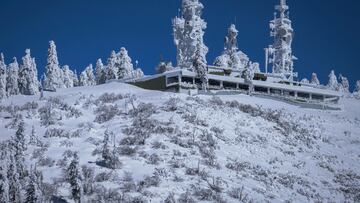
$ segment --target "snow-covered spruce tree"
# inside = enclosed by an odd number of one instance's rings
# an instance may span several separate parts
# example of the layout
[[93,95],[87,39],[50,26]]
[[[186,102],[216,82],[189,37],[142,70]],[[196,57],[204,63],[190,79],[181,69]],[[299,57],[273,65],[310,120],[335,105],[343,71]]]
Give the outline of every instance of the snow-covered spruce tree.
[[80,86],[79,82],[79,78],[77,72],[77,70],[75,70],[73,76],[72,76],[74,87]]
[[110,146],[110,136],[113,136],[113,133],[108,130],[106,130],[104,134],[104,137],[102,149],[102,157],[105,167],[112,169],[118,169],[121,167],[121,163],[119,159],[115,153],[115,146],[111,151]]
[[306,84],[310,84],[310,82],[307,78],[303,78],[300,82]]
[[173,67],[171,62],[162,62],[164,61],[160,62],[156,68],[156,72],[159,74],[169,71],[173,70],[175,68]]
[[[257,68],[250,63],[250,67],[248,65],[250,61],[247,55],[243,53],[244,52],[238,50],[238,43],[237,41],[238,31],[233,23],[228,29],[228,34],[225,38],[224,49],[223,54],[218,57],[214,60],[214,65],[217,66],[225,68],[231,68],[237,70],[243,70],[247,67],[253,69]],[[260,72],[257,69],[256,72]]]
[[107,61],[106,79],[107,80],[117,79],[117,73],[118,71],[116,67],[117,60],[117,56],[115,51],[113,50],[111,53],[111,54]]
[[355,98],[360,99],[360,81],[359,79],[356,83],[356,84],[353,94]]
[[15,159],[18,176],[20,180],[24,180],[27,175],[27,172],[25,164],[25,152],[27,149],[27,145],[25,137],[25,125],[24,121],[20,121],[19,125],[14,137],[12,138],[11,143],[11,144],[13,155]]
[[6,87],[6,81],[7,73],[5,61],[3,53],[0,53],[0,102],[3,98],[4,100],[7,96]]
[[45,90],[54,91],[59,88],[63,88],[65,87],[63,81],[62,75],[62,71],[60,68],[58,59],[57,55],[56,46],[54,41],[50,41],[49,44],[47,63],[47,64],[45,68],[45,73],[46,77],[44,81],[44,87],[43,87]]
[[320,85],[320,82],[318,78],[316,73],[312,73],[311,82],[309,82],[313,85],[318,86]]
[[31,173],[28,179],[28,182],[26,186],[26,198],[25,196],[26,203],[35,203],[39,202],[39,196],[36,185],[35,174],[33,173]]
[[132,59],[129,57],[128,52],[123,46],[120,50],[119,54],[118,52],[116,63],[116,67],[118,67],[117,78],[120,79],[127,79],[132,78],[132,74],[134,70],[133,68]]
[[335,74],[335,73],[333,69],[329,75],[329,81],[327,85],[327,88],[331,90],[337,91],[339,90],[339,86],[336,75]]
[[203,59],[205,64],[207,64],[206,57],[208,51],[208,47],[204,43],[203,38],[207,25],[205,21],[201,18],[203,8],[204,8],[203,4],[198,1],[200,0],[182,0],[182,17],[176,17],[173,21],[174,42],[177,48],[177,66],[183,69],[188,69],[194,71],[193,63],[196,59],[196,51]]
[[138,68],[132,72],[132,78],[135,79],[139,79],[143,77],[144,77],[144,72],[139,68]]
[[36,65],[35,58],[32,58],[31,55],[30,49],[26,49],[25,52],[26,55],[22,58],[22,63],[20,67],[19,74],[19,87],[21,94],[26,95],[35,95],[39,93],[39,88],[38,73]]
[[68,88],[74,87],[74,73],[70,68],[68,65],[64,65],[62,68],[63,76],[63,82],[65,87]]
[[102,149],[102,157],[104,161],[105,159],[105,161],[109,159],[110,155],[110,148],[109,143],[110,139],[110,135],[113,135],[111,134],[113,133],[108,130],[106,130],[104,134],[103,144]]
[[21,201],[21,185],[19,181],[19,177],[17,171],[15,160],[14,156],[10,154],[10,158],[9,165],[7,169],[7,174],[8,184],[8,197],[10,201],[8,202],[20,203]]
[[195,59],[193,63],[194,70],[197,76],[198,77],[200,78],[202,85],[202,90],[207,91],[208,87],[208,81],[207,70],[207,66],[200,49],[199,51],[197,51]]
[[98,59],[96,65],[96,84],[98,85],[107,83],[106,82],[106,74],[104,66],[101,59]]
[[35,128],[35,126],[32,126],[31,135],[30,133],[29,141],[29,145],[37,145],[38,143],[38,139],[37,134]]
[[19,74],[18,76],[19,69],[19,65],[15,56],[12,63],[10,63],[7,72],[7,78],[6,89],[8,96],[14,95],[18,95],[20,93],[19,88],[18,82]]
[[0,158],[1,158],[0,167],[0,202],[3,203],[9,202],[8,192],[9,193],[8,187],[9,185],[7,177],[7,164],[9,164],[8,161],[6,152],[2,152]]
[[81,178],[79,168],[79,158],[77,154],[78,153],[75,153],[73,159],[67,169],[67,179],[71,187],[71,191],[72,197],[73,198],[75,202],[80,203],[81,201]]
[[80,86],[91,86],[96,85],[95,77],[93,71],[93,67],[91,63],[80,75],[80,81],[79,79]]
[[350,86],[349,82],[347,78],[340,74],[339,79],[340,79],[339,90],[340,91],[346,93],[350,93]]

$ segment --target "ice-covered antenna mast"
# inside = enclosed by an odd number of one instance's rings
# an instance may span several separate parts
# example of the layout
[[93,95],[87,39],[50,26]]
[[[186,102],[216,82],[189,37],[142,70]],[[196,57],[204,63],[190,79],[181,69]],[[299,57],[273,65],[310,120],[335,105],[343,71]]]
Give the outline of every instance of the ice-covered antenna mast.
[[292,27],[292,23],[288,16],[284,14],[289,11],[289,6],[287,5],[286,0],[280,0],[280,5],[275,6],[276,11],[273,19],[270,23],[270,36],[274,38],[274,43],[265,49],[266,59],[266,64],[265,66],[267,70],[268,64],[272,64],[272,74],[278,76],[282,77],[285,79],[293,80],[294,77],[297,77],[297,74],[293,72],[294,61],[293,61],[297,59],[292,53],[292,43],[294,36],[294,31]]

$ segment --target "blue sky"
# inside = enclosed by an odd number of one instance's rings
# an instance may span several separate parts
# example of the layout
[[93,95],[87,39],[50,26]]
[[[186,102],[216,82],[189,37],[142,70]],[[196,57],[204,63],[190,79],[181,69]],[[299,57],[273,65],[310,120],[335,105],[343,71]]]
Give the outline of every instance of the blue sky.
[[[134,61],[139,59],[139,64],[146,74],[152,74],[162,54],[165,59],[175,62],[176,52],[172,36],[171,19],[177,15],[181,4],[180,0],[53,0],[1,0],[0,13],[0,51],[4,53],[8,64],[13,56],[21,58],[26,48],[31,48],[32,55],[36,57],[39,73],[43,73],[46,60],[48,41],[55,40],[58,48],[59,61],[63,65],[69,65],[73,69],[82,70],[90,63],[94,64],[99,57],[106,61],[112,49],[118,51],[122,46],[126,47]],[[360,55],[360,23],[360,0],[287,0],[290,7],[290,15],[295,30],[294,53],[299,59],[295,65],[295,70],[299,72],[301,78],[306,77],[310,78],[312,71],[317,72],[322,83],[326,83],[328,74],[332,68],[337,74],[341,73],[349,78],[352,86],[360,79],[360,67],[359,63]],[[269,36],[269,21],[273,18],[274,6],[280,0],[201,0],[205,7],[203,18],[207,21],[209,27],[206,31],[205,42],[210,50],[207,59],[212,63],[215,57],[223,51],[223,41],[227,31],[227,27],[232,23],[236,23],[239,33],[239,47],[254,61],[260,62],[262,70],[264,66],[264,49],[272,40]]]

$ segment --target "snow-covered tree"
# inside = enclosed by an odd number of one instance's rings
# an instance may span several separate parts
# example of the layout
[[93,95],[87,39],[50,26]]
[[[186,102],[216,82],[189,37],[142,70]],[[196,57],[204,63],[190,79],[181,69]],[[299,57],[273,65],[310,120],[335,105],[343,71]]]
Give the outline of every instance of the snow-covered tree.
[[105,166],[112,169],[117,169],[121,167],[121,163],[118,157],[116,156],[115,151],[115,146],[111,151],[110,144],[110,136],[113,136],[113,133],[108,130],[106,130],[104,134],[104,137],[102,149],[102,158]]
[[91,86],[96,85],[95,77],[93,71],[93,67],[91,63],[81,74],[80,77],[80,81],[79,79],[80,86]]
[[25,197],[26,203],[35,203],[39,202],[39,196],[36,185],[35,174],[33,173],[31,173],[29,179],[28,177],[28,182],[26,186],[26,199]]
[[333,69],[329,75],[329,81],[327,87],[327,88],[331,90],[338,91],[339,87],[339,86],[336,75],[335,74],[334,70]]
[[113,50],[111,53],[110,57],[108,58],[107,63],[106,80],[118,79],[117,78],[117,73],[118,71],[116,67],[117,60],[117,56],[115,51]]
[[36,131],[34,126],[32,126],[31,134],[30,135],[29,140],[29,144],[32,145],[36,145],[38,143],[38,139]]
[[7,93],[9,96],[13,95],[17,95],[20,93],[19,88],[18,82],[19,74],[18,76],[19,69],[19,65],[15,56],[13,59],[13,62],[9,64],[8,70],[6,87]]
[[[221,55],[215,59],[214,65],[217,66],[225,68],[230,68],[238,70],[244,70],[248,65],[250,61],[248,56],[238,49],[238,43],[237,41],[238,31],[233,23],[228,29],[228,35],[225,37],[224,48],[222,55]],[[253,69],[257,68],[252,66],[251,62],[249,68]]]
[[303,78],[300,82],[306,84],[310,84],[310,82],[307,78]]
[[204,63],[207,64],[206,57],[208,51],[208,47],[204,43],[203,39],[207,25],[205,21],[201,18],[202,12],[204,8],[203,4],[197,0],[182,0],[182,17],[176,17],[173,21],[174,42],[177,48],[177,66],[183,69],[188,69],[194,71],[193,63],[196,59],[196,54],[200,55]]
[[129,57],[128,52],[123,46],[120,50],[120,51],[117,56],[116,65],[114,66],[118,67],[117,78],[120,79],[125,79],[132,78],[132,72],[134,71],[132,61],[133,60]]
[[202,90],[207,91],[208,87],[208,81],[207,70],[207,66],[202,54],[200,49],[200,51],[197,51],[195,59],[193,63],[194,70],[197,75],[197,77],[199,77],[202,83]]
[[353,94],[355,98],[360,99],[360,80],[356,82],[356,84]]
[[144,77],[144,75],[143,71],[139,68],[135,69],[137,70],[132,71],[132,78],[135,79],[139,79],[143,77]]
[[73,159],[67,169],[67,179],[71,187],[71,193],[73,198],[75,202],[80,203],[81,197],[81,177],[79,169],[79,158],[77,154],[78,153],[75,153]]
[[312,73],[312,75],[311,82],[309,82],[313,85],[319,86],[320,84],[320,82],[318,78],[316,73]]
[[15,160],[15,159],[10,153],[10,159],[8,168],[7,173],[8,184],[9,184],[8,190],[9,202],[17,202],[15,203],[21,202],[21,185],[19,181],[19,174],[18,176]]
[[63,76],[63,82],[65,87],[68,88],[74,87],[74,74],[75,74],[71,69],[70,71],[70,67],[68,65],[64,65],[62,68]]
[[63,81],[62,75],[62,71],[60,68],[58,59],[57,55],[56,46],[54,41],[50,41],[49,44],[48,54],[47,63],[45,70],[46,77],[44,81],[44,87],[43,87],[45,90],[54,91],[59,88],[63,88],[65,87]]
[[28,95],[35,95],[39,93],[39,87],[38,74],[35,60],[36,59],[31,57],[30,49],[26,49],[25,52],[26,55],[22,58],[22,63],[20,67],[19,74],[19,87],[21,94]]
[[169,71],[173,70],[175,68],[173,67],[171,62],[162,62],[164,61],[160,62],[156,68],[156,72],[159,74]]
[[254,70],[249,66],[251,66],[250,61],[247,66],[243,69],[242,76],[247,83],[251,83],[251,82],[253,79],[255,74]]
[[16,164],[17,172],[19,176],[20,179],[23,180],[27,174],[27,171],[25,165],[25,152],[27,149],[27,145],[25,137],[25,125],[24,121],[20,121],[19,125],[14,137],[13,137],[11,141],[11,145]]
[[340,74],[339,79],[340,79],[339,90],[340,91],[346,93],[350,93],[350,85],[348,79]]
[[0,101],[5,98],[7,97],[6,86],[6,81],[7,73],[5,61],[3,53],[0,53]]
[[73,80],[74,87],[79,86],[80,86],[79,82],[79,78],[77,72],[77,70],[75,70],[72,78]]
[[356,83],[355,90],[354,91],[356,92],[360,92],[360,81],[359,79]]
[[0,167],[0,202],[3,203],[9,202],[9,200],[8,193],[9,193],[8,189],[9,183],[7,177],[7,163],[8,165],[7,155],[6,153],[2,153],[0,157],[1,158]]
[[104,66],[101,59],[98,59],[96,65],[96,84],[98,85],[107,83],[106,82],[106,74]]

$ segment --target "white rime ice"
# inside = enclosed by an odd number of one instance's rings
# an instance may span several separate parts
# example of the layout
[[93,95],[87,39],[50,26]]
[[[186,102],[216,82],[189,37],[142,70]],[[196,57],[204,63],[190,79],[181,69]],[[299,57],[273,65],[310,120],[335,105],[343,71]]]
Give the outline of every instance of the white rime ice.
[[63,81],[64,85],[66,88],[70,88],[75,86],[74,84],[74,80],[75,74],[71,69],[70,71],[70,67],[68,65],[64,65],[62,69],[63,75]]
[[196,58],[196,51],[199,50],[199,53],[203,59],[206,65],[206,55],[208,52],[208,47],[204,44],[203,40],[204,32],[207,26],[206,22],[201,18],[203,8],[204,8],[203,4],[198,1],[200,0],[182,0],[182,17],[176,17],[173,21],[174,42],[177,48],[177,66],[184,69],[194,70],[193,63]]
[[26,95],[35,95],[39,93],[39,87],[38,74],[35,60],[36,59],[31,57],[30,49],[26,49],[25,52],[26,55],[22,58],[22,63],[21,67],[19,71],[19,87],[21,94]]
[[339,89],[339,86],[336,75],[335,74],[334,70],[333,69],[329,75],[329,81],[327,87],[328,89],[336,91]]
[[20,93],[19,88],[18,82],[19,78],[19,65],[15,56],[12,63],[10,63],[7,72],[8,72],[7,77],[7,82],[6,87],[7,93],[9,96],[13,95],[17,95]]
[[104,66],[101,59],[98,59],[96,65],[96,83],[97,85],[104,84],[106,81],[106,74]]
[[319,86],[320,84],[320,82],[318,78],[316,73],[312,73],[312,75],[311,82],[309,82],[313,85]]
[[128,79],[133,78],[132,76],[133,70],[134,72],[132,61],[133,60],[129,57],[128,52],[123,46],[120,50],[120,51],[117,56],[117,58],[116,67],[118,68],[117,73],[118,79]]
[[46,77],[44,83],[44,88],[45,90],[56,91],[56,89],[60,88],[64,88],[65,86],[63,82],[62,74],[62,70],[60,68],[57,55],[56,46],[54,41],[50,41],[49,44],[47,63],[47,64],[45,68],[45,73]]
[[0,53],[0,100],[1,100],[7,97],[6,86],[6,81],[7,73],[6,66],[3,53]]
[[293,75],[294,67],[294,62],[297,58],[293,55],[292,50],[292,44],[294,36],[294,31],[292,27],[292,23],[289,17],[288,13],[289,7],[286,3],[286,0],[281,0],[280,5],[276,6],[276,12],[272,21],[270,21],[270,27],[271,31],[270,33],[271,37],[274,37],[274,43],[265,49],[267,54],[266,63],[266,68],[269,63],[273,64],[272,65],[274,75],[275,74],[288,78],[292,81],[294,74]]
[[93,65],[91,64],[81,73],[80,78],[80,82],[79,80],[80,86],[91,86],[96,85],[95,77],[93,71]]
[[[250,61],[248,56],[241,51],[238,50],[238,43],[237,41],[238,31],[233,23],[228,29],[228,34],[225,38],[224,49],[223,53],[215,59],[214,65],[217,66],[225,68],[231,68],[237,70],[243,71],[246,67],[248,67],[252,69],[256,72],[260,72],[259,68],[259,64],[257,63],[252,64]],[[250,66],[247,65],[250,64]]]

